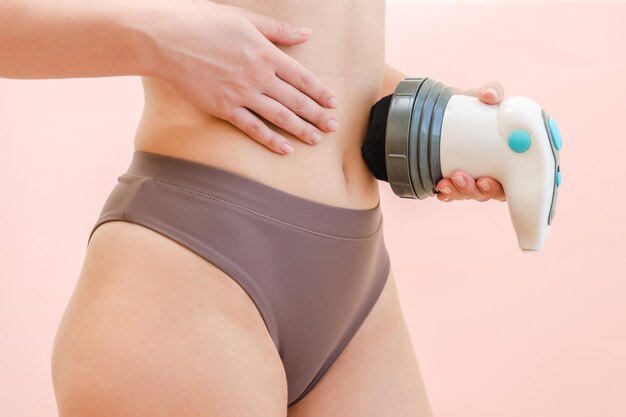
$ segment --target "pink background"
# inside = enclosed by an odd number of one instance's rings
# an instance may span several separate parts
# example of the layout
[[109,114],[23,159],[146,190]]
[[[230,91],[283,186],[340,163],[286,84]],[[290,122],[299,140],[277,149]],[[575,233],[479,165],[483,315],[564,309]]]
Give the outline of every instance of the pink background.
[[[390,6],[387,13],[387,61],[413,76],[429,76],[456,87],[477,87],[490,80],[502,81],[507,96],[525,95],[537,101],[558,121],[565,140],[561,155],[563,176],[556,216],[542,253],[522,254],[518,248],[505,203],[415,201],[396,198],[386,183],[380,183],[387,243],[400,290],[403,307],[436,417],[622,417],[626,415],[626,264],[625,260],[626,212],[622,188],[626,140],[621,123],[626,117],[626,56],[624,52],[626,5],[596,5]],[[50,80],[0,80],[0,175],[2,182],[0,261],[0,416],[55,416],[56,412],[49,367],[54,333],[81,269],[89,231],[118,175],[127,168],[132,151],[132,140],[144,101],[139,77]]]

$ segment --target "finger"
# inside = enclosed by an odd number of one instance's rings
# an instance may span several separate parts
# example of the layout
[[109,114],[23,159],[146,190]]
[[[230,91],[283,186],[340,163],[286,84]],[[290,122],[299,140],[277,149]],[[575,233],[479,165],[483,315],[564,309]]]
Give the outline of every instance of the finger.
[[497,81],[491,81],[481,86],[479,94],[479,98],[484,102],[488,104],[496,104],[502,101],[504,94],[504,89],[501,83]]
[[481,94],[481,90],[480,88],[476,88],[464,89],[453,87],[454,93],[455,94],[466,95],[475,97],[479,98],[479,100],[487,104],[495,104],[491,102],[493,101],[490,96],[487,94],[488,95]]
[[288,154],[293,151],[293,147],[288,140],[272,130],[263,123],[259,118],[254,115],[247,109],[243,107],[236,107],[226,120],[230,122],[248,135],[253,139],[261,144],[274,151],[281,154]]
[[253,23],[258,30],[269,40],[272,42],[285,45],[294,45],[308,40],[312,29],[303,27],[297,27],[272,17],[258,14],[250,11],[244,8],[235,8]]
[[448,202],[456,200],[460,200],[465,199],[457,189],[450,179],[445,178],[440,180],[437,185],[437,189],[441,191],[441,193],[437,194],[437,198],[441,201]]
[[462,195],[467,199],[472,199],[481,202],[487,201],[489,197],[485,195],[482,191],[480,191],[476,185],[476,181],[470,175],[465,172],[461,171],[456,171],[451,175],[452,182]]
[[289,109],[282,104],[272,98],[262,94],[255,97],[249,107],[261,116],[272,123],[297,137],[302,140],[312,145],[319,143],[322,139],[321,132],[312,125],[304,121]]
[[472,96],[479,98],[481,102],[488,104],[496,104],[502,101],[504,94],[504,89],[500,82],[495,81],[491,81],[479,88],[462,89],[457,87],[453,87],[454,94],[458,94]]
[[322,106],[333,108],[337,106],[337,101],[336,96],[331,89],[327,87],[310,71],[295,59],[284,53],[280,53],[278,61],[276,75],[286,82],[290,84],[300,91],[306,94]]
[[265,92],[266,95],[283,104],[298,115],[312,123],[319,128],[328,131],[336,131],[337,125],[328,122],[334,121],[337,122],[333,115],[328,112],[316,102],[306,95],[281,79],[276,77],[275,82],[270,84]]
[[476,88],[464,89],[457,87],[451,87],[455,93],[453,94],[466,95],[478,97],[479,91],[480,93],[480,88]]
[[500,201],[506,201],[506,197],[503,189],[500,183],[496,180],[490,177],[479,177],[476,182],[480,190],[486,195],[493,199]]

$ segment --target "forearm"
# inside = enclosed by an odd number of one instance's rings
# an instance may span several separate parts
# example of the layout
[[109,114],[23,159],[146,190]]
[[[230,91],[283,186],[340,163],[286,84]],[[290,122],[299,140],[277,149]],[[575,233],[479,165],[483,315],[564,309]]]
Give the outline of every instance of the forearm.
[[408,76],[395,68],[386,63],[385,62],[385,66],[383,79],[379,93],[379,99],[388,95],[393,94],[397,86],[404,78]]
[[144,10],[154,10],[155,5],[151,5],[149,0],[3,0],[0,3],[0,77],[24,79],[115,76],[124,75],[151,75],[153,51],[150,40],[144,31],[145,20],[155,13],[143,14]]

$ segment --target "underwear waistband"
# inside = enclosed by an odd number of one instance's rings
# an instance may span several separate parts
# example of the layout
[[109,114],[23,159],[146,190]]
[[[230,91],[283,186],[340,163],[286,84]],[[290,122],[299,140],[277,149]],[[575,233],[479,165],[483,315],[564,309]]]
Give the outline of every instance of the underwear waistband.
[[330,205],[297,196],[236,173],[213,166],[185,159],[143,151],[135,150],[127,174],[147,178],[215,198],[220,199],[274,219],[323,233],[340,235],[357,239],[367,238],[376,234],[382,222],[382,215],[379,201],[375,207],[367,209],[354,209]]

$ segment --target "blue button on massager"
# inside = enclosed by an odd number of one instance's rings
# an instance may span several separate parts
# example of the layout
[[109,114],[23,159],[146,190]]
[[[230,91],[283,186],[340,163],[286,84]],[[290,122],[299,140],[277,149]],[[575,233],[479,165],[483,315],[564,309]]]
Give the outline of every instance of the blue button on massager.
[[508,141],[510,149],[518,153],[522,153],[528,150],[531,144],[531,138],[529,134],[525,131],[521,130],[514,130],[509,136]]
[[556,150],[560,150],[562,147],[562,137],[558,126],[556,122],[553,118],[549,118],[548,121],[549,126],[551,135],[555,146]]

